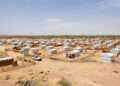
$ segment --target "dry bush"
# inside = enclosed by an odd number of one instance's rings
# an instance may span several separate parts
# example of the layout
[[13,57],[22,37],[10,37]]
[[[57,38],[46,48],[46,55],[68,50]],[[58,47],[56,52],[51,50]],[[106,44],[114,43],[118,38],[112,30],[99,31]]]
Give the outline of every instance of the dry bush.
[[58,80],[58,84],[60,84],[62,86],[71,86],[71,82],[68,80],[64,78],[62,78],[59,82]]
[[38,85],[34,85],[32,80],[20,80],[15,83],[18,84],[21,86],[40,86]]
[[[49,86],[44,84],[47,84],[47,81],[46,83],[44,82],[46,77],[48,73],[49,72],[44,72],[46,73],[41,74],[43,75],[37,74],[35,78],[35,75],[34,78],[29,79],[19,80],[15,83],[18,85],[23,86]],[[32,73],[32,75],[33,75],[33,74]]]

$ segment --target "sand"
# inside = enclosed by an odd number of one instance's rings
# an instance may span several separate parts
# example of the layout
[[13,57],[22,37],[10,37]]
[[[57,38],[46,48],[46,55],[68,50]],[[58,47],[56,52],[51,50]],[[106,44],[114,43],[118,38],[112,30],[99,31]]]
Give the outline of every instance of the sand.
[[[16,68],[11,65],[3,67],[0,67],[0,86],[22,86],[18,83],[21,81],[30,80],[34,80],[36,84],[35,86],[61,86],[58,82],[62,79],[64,78],[65,79],[71,83],[71,86],[120,86],[120,57],[118,61],[118,63],[102,63],[93,61],[85,62],[87,61],[82,62],[78,61],[78,60],[74,62],[70,61],[65,61],[63,54],[55,55],[52,58],[52,59],[47,56],[47,53],[42,53],[42,56],[48,58],[43,58],[43,60],[39,62],[36,62],[36,64],[32,64],[28,62],[23,62],[18,59],[19,56],[23,56],[19,53],[11,51],[10,51],[7,53],[9,56],[16,57],[15,59],[17,59],[19,64]],[[98,54],[99,56],[99,52],[94,55],[92,54],[82,54],[81,57],[85,57],[86,56],[94,59]],[[1,50],[7,46],[2,46],[4,47],[0,47]],[[90,50],[89,53],[94,53],[94,51]],[[56,58],[58,59],[60,60],[56,60]],[[40,85],[37,84],[40,83]],[[45,51],[40,51],[43,52]]]
[[64,77],[65,78],[69,80],[71,82],[72,86],[119,86],[120,84],[120,65],[119,63],[109,64],[96,63],[92,62],[80,63],[76,63],[66,62],[56,61],[48,59],[44,59],[43,61],[36,64],[37,65],[28,66],[24,68],[20,68],[16,70],[12,70],[7,72],[1,72],[0,75],[0,86],[18,86],[15,84],[18,80],[23,79],[29,79],[33,77],[35,78],[38,77],[42,77],[42,74],[40,73],[49,73],[44,77],[47,77],[48,78],[44,80],[46,81],[41,83],[45,83],[43,84],[47,83],[48,84],[42,86],[59,86],[58,83],[59,80]]

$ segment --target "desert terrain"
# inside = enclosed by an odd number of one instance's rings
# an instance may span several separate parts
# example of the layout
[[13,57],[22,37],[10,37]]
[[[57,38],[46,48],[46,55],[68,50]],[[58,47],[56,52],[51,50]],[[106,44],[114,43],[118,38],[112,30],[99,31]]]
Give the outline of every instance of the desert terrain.
[[[31,46],[31,48],[39,48],[39,53],[34,53],[36,56],[36,54],[40,56],[42,60],[38,61],[36,59],[32,59],[32,56],[30,51],[30,55],[23,55],[26,53],[21,53],[21,49],[25,47],[19,47],[21,48],[19,49],[15,47],[14,50],[11,46],[15,44],[8,44],[8,40],[14,40],[12,39],[4,39],[6,42],[0,45],[0,50],[1,54],[4,58],[9,56],[14,58],[14,62],[0,66],[0,86],[119,86],[120,84],[120,57],[119,52],[116,56],[112,57],[116,59],[113,59],[105,61],[101,59],[101,54],[103,53],[110,52],[111,48],[118,47],[119,49],[119,44],[120,40],[119,39],[110,41],[113,45],[112,45],[108,48],[109,47],[104,47],[104,49],[102,45],[97,46],[97,48],[94,45],[94,49],[89,43],[93,43],[92,41],[98,40],[98,39],[86,41],[79,40],[77,39],[76,41],[74,40],[66,42],[69,43],[73,44],[69,46],[72,46],[72,50],[75,48],[82,48],[86,50],[80,53],[80,56],[75,56],[74,54],[76,53],[69,53],[65,54],[64,48],[62,47],[67,45],[62,45],[62,44],[64,40],[56,39],[51,41],[49,40],[38,40],[42,43],[40,43],[40,46],[37,39],[37,41],[32,39],[32,43],[34,41],[35,46]],[[52,52],[45,50],[47,49],[42,46],[46,45],[46,47],[53,45],[57,52]],[[107,40],[105,39],[102,43],[104,44]],[[59,41],[58,45],[54,44],[54,43],[58,42]],[[50,44],[46,44],[49,41]],[[19,42],[22,40],[20,39],[19,38]],[[18,39],[14,39],[15,40],[17,41]],[[43,41],[45,42],[43,44],[42,41]],[[80,44],[77,43],[78,41]],[[71,43],[75,43],[76,44],[74,44]],[[26,39],[29,40],[31,39]]]

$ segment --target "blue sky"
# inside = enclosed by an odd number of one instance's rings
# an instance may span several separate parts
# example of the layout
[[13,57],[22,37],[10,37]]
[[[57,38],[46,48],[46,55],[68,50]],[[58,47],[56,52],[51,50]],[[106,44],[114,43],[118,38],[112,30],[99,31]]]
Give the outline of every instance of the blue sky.
[[69,34],[75,35],[84,34],[120,34],[120,0],[0,0],[0,34],[3,35],[32,35],[41,35],[56,34],[54,35]]

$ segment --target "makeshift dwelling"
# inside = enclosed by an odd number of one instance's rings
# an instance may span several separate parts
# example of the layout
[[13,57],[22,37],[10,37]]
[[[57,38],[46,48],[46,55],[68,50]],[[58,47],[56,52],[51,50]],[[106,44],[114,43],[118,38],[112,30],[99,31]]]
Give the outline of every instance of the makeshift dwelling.
[[53,49],[55,47],[51,46],[47,46],[46,49],[47,50]]
[[21,49],[22,48],[17,45],[13,45],[12,48],[13,51],[17,51],[17,53],[20,49],[21,51]]
[[67,40],[64,41],[64,46],[70,46],[70,42]]
[[81,56],[80,55],[80,51],[78,50],[72,50],[72,51],[65,53],[65,57],[69,58],[73,58]]
[[83,52],[85,50],[82,48],[76,47],[78,48],[73,49],[76,50],[80,51],[78,52]]
[[56,54],[57,53],[57,49],[53,48],[54,49],[48,49],[48,55]]
[[48,46],[45,45],[40,45],[40,49],[44,49]]
[[30,48],[28,47],[24,47],[21,49],[21,53],[25,56],[31,55],[29,54]]
[[94,43],[90,46],[95,49],[97,48],[100,48],[101,46],[101,42],[97,42],[95,43]]
[[56,48],[58,46],[63,46],[63,43],[61,42],[56,42],[55,44]]
[[4,57],[0,58],[0,66],[11,65],[14,61],[13,57]]
[[40,56],[36,55],[35,54],[32,58],[33,60],[38,61],[42,61],[42,58]]
[[114,57],[113,53],[103,53],[102,52],[101,57],[102,62],[107,63],[113,62],[112,61],[113,57]]
[[107,44],[107,47],[111,47],[113,44],[114,43],[111,43]]
[[112,50],[110,52],[114,54],[114,56],[118,56],[120,53],[120,49],[118,48],[112,48]]
[[1,40],[0,42],[0,46],[2,46],[4,44]]
[[71,51],[72,49],[72,48],[68,46],[64,46],[63,49],[65,53]]
[[15,45],[14,46],[18,44],[18,42],[17,41],[13,41],[12,40],[11,45]]
[[32,55],[40,55],[39,48],[33,48],[31,49]]

